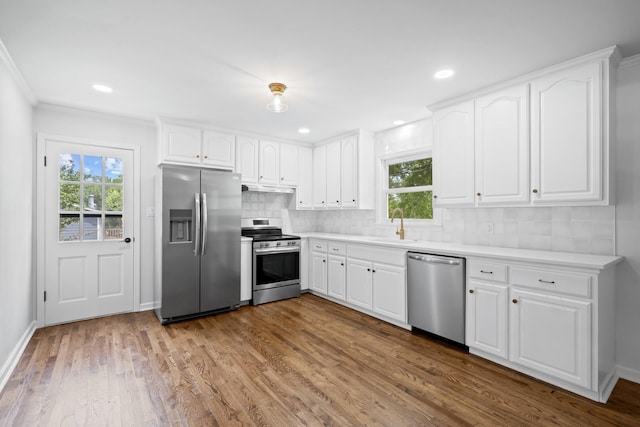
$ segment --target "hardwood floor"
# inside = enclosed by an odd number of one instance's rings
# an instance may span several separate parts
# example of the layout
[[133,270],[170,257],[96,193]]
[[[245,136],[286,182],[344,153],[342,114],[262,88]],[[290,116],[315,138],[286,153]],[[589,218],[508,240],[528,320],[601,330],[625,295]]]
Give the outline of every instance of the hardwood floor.
[[640,424],[640,385],[620,380],[607,405],[602,405],[473,356],[456,347],[398,328],[307,293],[299,298],[254,307],[244,306],[237,311],[161,327],[152,312],[132,313],[40,329],[35,334],[0,397],[0,426],[209,426],[254,425],[266,426],[329,425],[347,426],[364,425],[404,426],[433,425],[604,425],[628,426]]

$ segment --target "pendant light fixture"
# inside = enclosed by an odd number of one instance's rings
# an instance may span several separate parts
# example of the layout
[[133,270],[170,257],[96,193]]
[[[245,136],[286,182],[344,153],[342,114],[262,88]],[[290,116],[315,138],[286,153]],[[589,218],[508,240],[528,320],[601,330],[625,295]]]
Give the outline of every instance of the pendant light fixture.
[[286,111],[288,109],[288,105],[282,99],[284,91],[286,90],[286,85],[282,83],[272,83],[268,85],[273,97],[270,103],[268,103],[266,107],[270,111],[278,113]]

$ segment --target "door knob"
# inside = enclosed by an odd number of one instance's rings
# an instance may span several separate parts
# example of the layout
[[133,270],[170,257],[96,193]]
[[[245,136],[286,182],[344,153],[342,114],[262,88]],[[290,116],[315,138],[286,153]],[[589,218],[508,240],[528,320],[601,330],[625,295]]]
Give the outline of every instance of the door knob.
[[132,242],[132,238],[128,237],[127,236],[124,240],[125,243],[130,243]]

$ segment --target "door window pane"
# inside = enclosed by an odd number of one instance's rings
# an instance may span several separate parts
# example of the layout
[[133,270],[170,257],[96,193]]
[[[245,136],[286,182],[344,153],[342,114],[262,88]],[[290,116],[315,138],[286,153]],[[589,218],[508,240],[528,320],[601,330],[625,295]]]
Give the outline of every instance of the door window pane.
[[123,183],[123,178],[122,174],[123,172],[123,160],[120,158],[114,158],[106,157],[105,160],[105,170],[106,182],[117,183]]
[[84,156],[83,180],[87,182],[102,182],[102,157],[94,156]]
[[59,241],[76,241],[80,240],[80,214],[71,215],[67,214],[68,215],[60,215],[59,222]]
[[60,203],[59,205],[61,211],[73,211],[77,212],[80,211],[80,184],[60,184],[59,189],[59,199]]
[[63,153],[59,155],[59,173],[60,181],[80,181],[80,155],[76,154],[65,154]]
[[98,216],[91,216],[85,215],[82,223],[83,227],[82,236],[82,240],[87,241],[92,241],[99,240],[101,232],[102,217]]
[[106,240],[120,240],[124,238],[123,229],[123,219],[122,215],[108,215],[105,217],[104,238]]
[[106,186],[105,207],[106,211],[114,212],[114,211],[118,212],[122,211],[123,203],[122,186]]

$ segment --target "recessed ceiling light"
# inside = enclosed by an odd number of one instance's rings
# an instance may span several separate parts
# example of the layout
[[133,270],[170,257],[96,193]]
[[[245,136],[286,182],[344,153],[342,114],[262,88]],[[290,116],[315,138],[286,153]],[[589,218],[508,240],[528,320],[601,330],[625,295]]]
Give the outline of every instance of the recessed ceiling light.
[[304,134],[308,134],[310,133],[310,129],[308,128],[306,128],[302,127],[304,128],[299,128],[298,131],[299,133]]
[[395,120],[394,122],[393,120],[393,125],[396,125],[397,126],[405,124],[405,121],[401,120]]
[[110,87],[102,84],[95,84],[91,87],[95,90],[99,92],[106,93],[112,93],[113,91],[114,90]]
[[445,70],[441,70],[435,73],[434,76],[437,79],[443,79],[448,78],[454,75],[454,71],[450,69],[443,69]]

